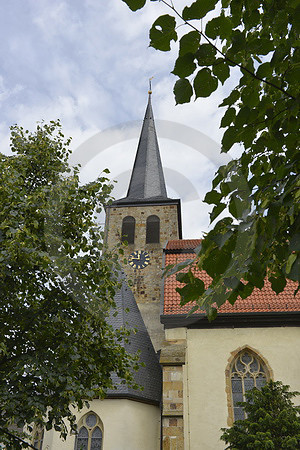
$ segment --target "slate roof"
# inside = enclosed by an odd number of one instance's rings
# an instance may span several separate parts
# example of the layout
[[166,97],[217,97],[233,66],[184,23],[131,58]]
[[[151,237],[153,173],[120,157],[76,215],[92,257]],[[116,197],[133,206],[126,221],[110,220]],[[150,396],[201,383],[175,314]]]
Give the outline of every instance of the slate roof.
[[[277,295],[272,291],[270,282],[265,279],[265,286],[261,289],[255,288],[251,295],[245,299],[237,299],[234,305],[227,302],[219,308],[218,315],[227,314],[250,313],[285,312],[300,312],[300,297],[299,293],[294,297],[294,292],[298,284],[289,280],[283,292]],[[164,294],[163,315],[178,315],[187,314],[194,304],[189,304],[184,306],[180,306],[180,295],[175,291],[176,287],[183,287],[183,284],[176,281],[176,276],[175,274],[164,280]],[[201,243],[201,240],[172,240],[167,243],[165,254],[165,265],[173,264],[194,258],[190,251]],[[210,278],[206,272],[195,270],[208,287]]]
[[126,282],[124,275],[122,275],[122,284],[121,288],[115,297],[117,315],[114,317],[112,313],[109,319],[109,323],[115,328],[125,327],[129,329],[136,329],[137,333],[129,335],[129,343],[123,343],[124,348],[128,353],[135,354],[140,350],[140,362],[144,363],[145,367],[140,367],[138,371],[133,373],[136,383],[144,388],[142,391],[133,389],[125,384],[121,384],[120,380],[114,373],[112,377],[117,390],[107,390],[107,398],[127,398],[153,404],[159,404],[161,399],[161,368],[159,362],[158,356],[155,351],[132,292]]
[[168,200],[165,182],[160,155],[151,102],[151,95],[149,92],[149,97],[137,150],[136,156],[129,186],[127,196],[112,203],[115,205],[126,203],[134,203],[143,201],[152,202]]

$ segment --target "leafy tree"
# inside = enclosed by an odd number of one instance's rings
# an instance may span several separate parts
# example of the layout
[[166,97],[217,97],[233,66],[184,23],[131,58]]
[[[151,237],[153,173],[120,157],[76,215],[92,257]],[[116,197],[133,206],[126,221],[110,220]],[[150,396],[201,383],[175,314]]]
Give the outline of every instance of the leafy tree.
[[11,426],[23,427],[27,423],[60,431],[62,436],[66,435],[65,418],[74,430],[75,422],[72,407],[82,408],[86,400],[103,396],[107,387],[112,387],[111,373],[115,372],[124,381],[132,384],[131,367],[136,365],[135,359],[126,354],[120,342],[128,333],[124,330],[114,331],[107,323],[108,309],[114,306],[114,296],[118,287],[118,252],[109,254],[104,252],[102,231],[97,224],[95,214],[108,202],[112,187],[104,175],[86,185],[79,185],[78,168],[70,169],[68,163],[70,138],[65,141],[59,122],[38,125],[36,131],[32,133],[16,126],[12,127],[11,140],[12,156],[0,155],[0,322],[0,442],[15,450],[22,447],[12,436]]
[[299,449],[300,441],[300,407],[294,406],[291,399],[300,393],[294,392],[289,392],[289,386],[285,386],[280,382],[271,381],[259,390],[255,388],[246,393],[246,402],[239,402],[243,406],[247,414],[247,419],[236,421],[230,429],[223,428],[222,440],[229,444],[228,449],[272,449],[276,450],[283,449]]
[[[178,288],[184,303],[196,301],[199,308],[207,309],[210,319],[215,316],[216,310],[210,306],[215,302],[219,306],[227,300],[233,304],[238,296],[245,298],[250,295],[254,288],[262,288],[267,276],[275,293],[281,292],[289,279],[299,283],[300,279],[300,208],[299,141],[298,137],[300,60],[298,42],[300,5],[298,0],[198,0],[180,10],[176,9],[175,2],[160,0],[171,13],[158,17],[150,30],[150,46],[162,51],[168,51],[175,42],[179,41],[179,51],[172,73],[178,78],[173,88],[177,105],[188,102],[193,98],[208,97],[229,78],[233,84],[238,76],[238,82],[219,106],[226,109],[220,125],[225,130],[222,140],[222,152],[228,152],[235,143],[243,146],[242,156],[219,168],[212,183],[212,190],[206,194],[205,201],[213,206],[210,218],[213,223],[224,210],[228,216],[218,220],[204,239],[198,251],[197,266],[207,272],[213,280],[206,290],[192,270],[184,280],[180,274],[178,279],[186,284],[183,288]],[[143,7],[147,0],[123,0],[133,11]],[[205,17],[212,11],[214,16],[209,20]]]

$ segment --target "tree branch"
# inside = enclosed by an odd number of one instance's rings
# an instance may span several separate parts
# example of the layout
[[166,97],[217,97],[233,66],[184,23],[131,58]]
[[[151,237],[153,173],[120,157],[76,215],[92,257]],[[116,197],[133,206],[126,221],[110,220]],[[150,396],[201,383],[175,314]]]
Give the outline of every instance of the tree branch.
[[254,78],[280,91],[285,95],[293,100],[297,99],[292,95],[286,91],[282,88],[267,80],[259,77],[249,69],[245,67],[241,64],[236,62],[230,58],[211,42],[209,38],[201,31],[191,23],[183,19],[182,15],[177,11],[173,4],[169,4],[164,0],[160,0],[176,14],[177,14],[184,23],[193,29],[201,35],[219,54],[221,54],[224,59],[233,65],[238,67],[249,74]]
[[29,443],[25,441],[21,438],[16,436],[8,431],[2,428],[0,428],[0,432],[2,432],[15,440],[16,440],[22,443],[22,444],[26,444],[29,447],[35,450],[39,450],[37,448],[33,446]]

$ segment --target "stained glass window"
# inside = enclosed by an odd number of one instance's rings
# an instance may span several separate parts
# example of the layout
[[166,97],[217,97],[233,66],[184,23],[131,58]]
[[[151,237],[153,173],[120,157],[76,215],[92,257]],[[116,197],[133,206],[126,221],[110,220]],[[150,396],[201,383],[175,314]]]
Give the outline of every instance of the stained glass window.
[[232,365],[231,372],[231,387],[233,407],[234,416],[234,420],[241,420],[245,419],[245,413],[243,407],[237,403],[245,401],[245,393],[255,387],[259,389],[266,384],[268,377],[266,370],[259,358],[253,353],[248,350],[245,350],[238,354]]
[[91,428],[95,426],[97,422],[97,416],[93,413],[89,413],[91,414],[88,414],[85,421],[86,421],[87,426]]
[[79,431],[76,439],[75,450],[88,450],[88,442],[89,438],[88,431],[84,426],[82,427],[81,427]]
[[91,445],[90,449],[93,450],[98,450],[102,448],[102,432],[100,428],[98,427],[96,427],[93,431],[91,438]]
[[96,414],[91,412],[87,414],[83,417],[79,423],[79,431],[76,437],[75,445],[74,450],[102,450],[103,433],[100,427],[100,422],[101,422],[99,418]]

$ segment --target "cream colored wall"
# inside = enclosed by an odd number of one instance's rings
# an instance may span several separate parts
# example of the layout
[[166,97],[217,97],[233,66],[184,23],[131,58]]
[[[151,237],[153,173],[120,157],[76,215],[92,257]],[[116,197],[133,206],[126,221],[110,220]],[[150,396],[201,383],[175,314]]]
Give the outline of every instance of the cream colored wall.
[[251,328],[213,329],[167,330],[166,337],[171,340],[186,337],[187,352],[186,357],[186,363],[184,367],[185,386],[184,395],[184,418],[185,450],[213,450],[224,449],[225,445],[219,439],[221,434],[220,427],[227,427],[228,411],[225,378],[225,370],[232,352],[241,347],[247,345],[258,351],[271,367],[274,375],[274,380],[279,380],[286,384],[290,385],[292,390],[300,391],[300,352],[299,348],[300,336],[300,328],[287,327],[277,328]]
[[[103,450],[158,450],[160,445],[159,435],[160,431],[160,411],[159,407],[129,400],[109,399],[103,400],[95,400],[90,403],[90,409],[85,408],[80,413],[76,413],[78,420],[85,414],[90,411],[95,412],[100,418],[103,424]],[[43,450],[74,450],[75,436],[68,436],[67,440],[63,441],[59,438],[59,434],[53,431],[45,432]]]

